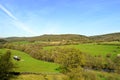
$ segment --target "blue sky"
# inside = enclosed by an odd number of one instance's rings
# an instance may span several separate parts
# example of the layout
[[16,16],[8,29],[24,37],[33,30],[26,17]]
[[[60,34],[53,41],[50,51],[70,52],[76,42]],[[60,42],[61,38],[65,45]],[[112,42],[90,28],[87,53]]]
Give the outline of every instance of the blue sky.
[[0,0],[0,37],[22,36],[37,36],[45,34],[80,34],[89,36],[94,35],[106,34],[107,33],[120,32],[120,0]]

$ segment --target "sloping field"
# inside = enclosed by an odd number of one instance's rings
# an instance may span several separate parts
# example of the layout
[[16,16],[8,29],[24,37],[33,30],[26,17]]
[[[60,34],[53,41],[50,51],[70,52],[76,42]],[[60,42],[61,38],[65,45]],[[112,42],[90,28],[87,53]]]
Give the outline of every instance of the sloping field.
[[[60,66],[58,64],[47,62],[38,60],[33,58],[27,54],[26,53],[15,50],[9,50],[12,52],[12,56],[11,57],[13,61],[14,62],[16,67],[17,67],[15,70],[15,71],[20,72],[37,72],[48,73],[46,72],[51,73],[59,73],[59,71],[55,70]],[[14,57],[15,55],[20,57],[22,59],[19,61],[17,61],[13,59],[13,55]],[[0,49],[0,52],[5,53],[7,50],[8,49]]]
[[101,55],[105,56],[106,54],[110,54],[115,55],[119,53],[120,53],[120,48],[118,46],[110,45],[104,45],[90,44],[82,44],[78,45],[72,45],[68,47],[74,47],[79,49],[83,52],[84,52],[94,55]]
[[89,44],[83,44],[75,45],[71,45],[57,46],[51,46],[53,47],[50,46],[43,48],[47,50],[50,49],[57,47],[61,47],[62,48],[66,47],[71,48],[75,48],[79,49],[83,52],[87,53],[91,55],[97,55],[106,56],[106,54],[111,54],[111,56],[115,56],[120,53],[120,47],[115,45],[100,45],[91,43]]

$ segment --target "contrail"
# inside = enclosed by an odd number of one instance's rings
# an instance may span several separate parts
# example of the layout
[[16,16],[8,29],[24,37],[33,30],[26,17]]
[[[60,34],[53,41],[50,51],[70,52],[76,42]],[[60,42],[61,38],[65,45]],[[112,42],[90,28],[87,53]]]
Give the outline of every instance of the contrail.
[[12,17],[13,22],[12,22],[15,26],[20,28],[25,31],[34,35],[35,35],[37,34],[33,31],[26,25],[20,21],[8,10],[3,6],[0,4],[0,9],[6,13],[11,19]]
[[14,17],[10,11],[9,11],[4,7],[0,4],[0,8],[10,17],[15,20],[17,20],[17,18],[15,16]]

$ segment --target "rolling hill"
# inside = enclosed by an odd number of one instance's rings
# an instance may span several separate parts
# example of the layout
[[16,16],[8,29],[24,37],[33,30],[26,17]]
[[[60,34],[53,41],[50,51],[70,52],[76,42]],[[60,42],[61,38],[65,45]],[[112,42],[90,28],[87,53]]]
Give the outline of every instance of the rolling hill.
[[108,34],[100,35],[92,36],[88,36],[76,34],[68,34],[54,35],[49,35],[47,34],[39,36],[31,37],[13,37],[5,38],[3,39],[11,42],[12,41],[49,41],[47,42],[54,41],[64,41],[62,40],[69,41],[82,42],[86,42],[101,41],[107,42],[110,41],[120,41],[120,33],[112,33]]
[[81,41],[79,42],[87,41],[90,39],[86,36],[73,34],[69,34],[55,35],[46,35],[48,34],[39,36],[31,37],[12,37],[6,38],[4,39],[11,42],[12,41],[49,41],[47,42],[52,41],[61,41],[65,40],[66,41],[71,41],[69,40],[74,41]]
[[109,33],[111,34],[107,34],[94,36],[88,37],[91,39],[95,41],[106,41],[104,42],[113,41],[120,41],[120,33]]

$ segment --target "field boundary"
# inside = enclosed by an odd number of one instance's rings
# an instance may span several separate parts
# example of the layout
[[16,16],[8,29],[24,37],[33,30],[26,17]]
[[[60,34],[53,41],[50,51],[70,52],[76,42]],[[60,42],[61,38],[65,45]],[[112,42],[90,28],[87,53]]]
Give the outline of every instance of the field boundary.
[[63,73],[59,73],[49,72],[10,72],[10,74],[16,75],[20,75],[25,74],[23,75],[27,74],[25,75],[29,74],[40,75],[56,75],[61,74]]

